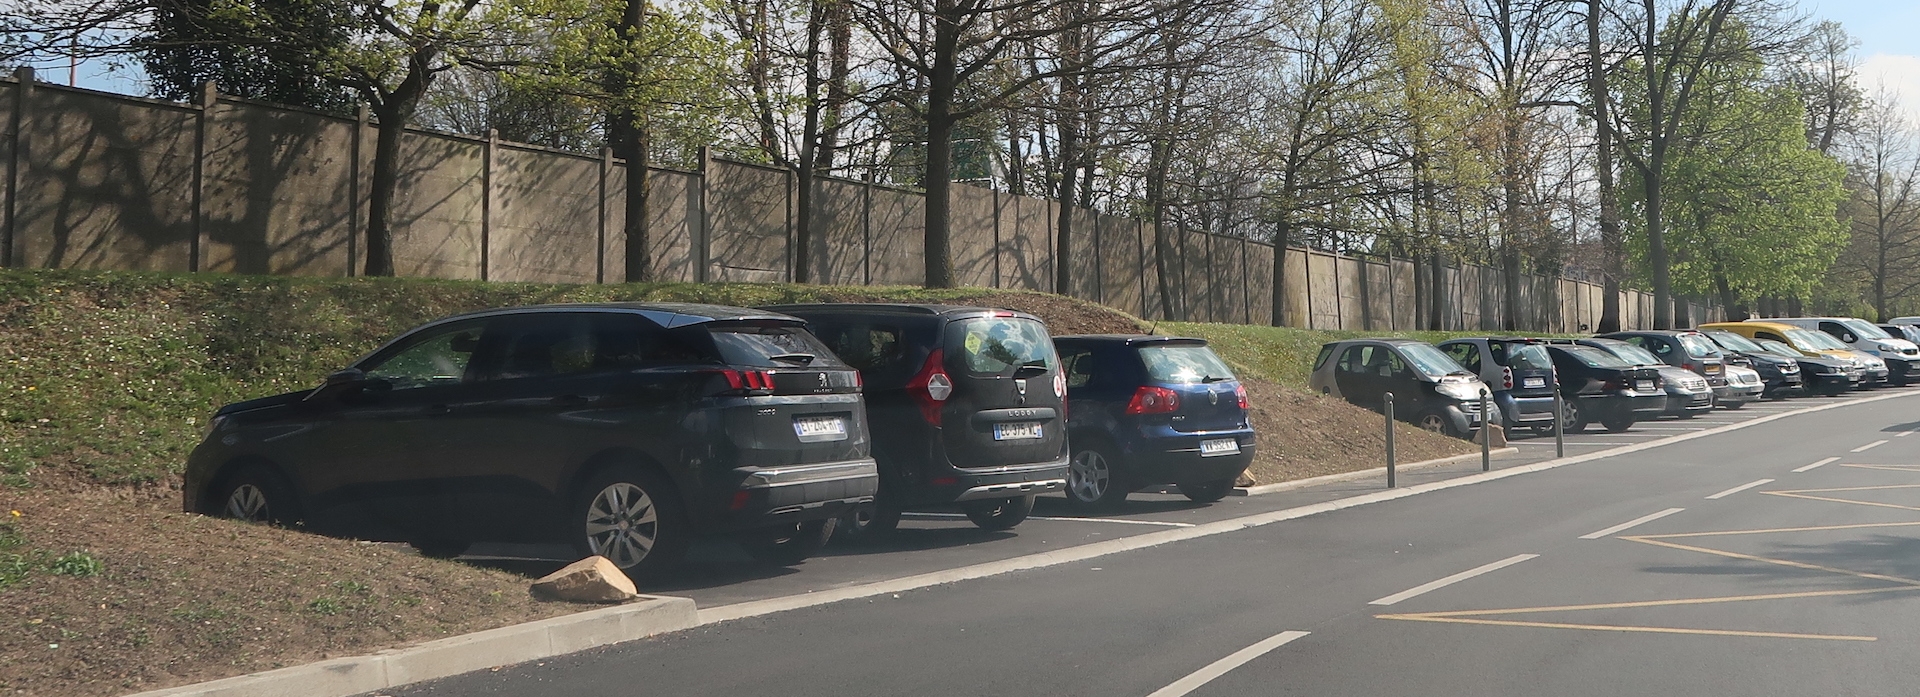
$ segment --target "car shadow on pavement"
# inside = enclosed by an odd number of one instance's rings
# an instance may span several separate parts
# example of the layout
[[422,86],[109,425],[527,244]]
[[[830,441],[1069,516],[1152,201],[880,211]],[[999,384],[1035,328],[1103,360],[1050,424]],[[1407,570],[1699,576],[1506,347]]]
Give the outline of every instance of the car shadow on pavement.
[[1061,518],[1109,518],[1183,511],[1205,508],[1212,504],[1191,502],[1183,497],[1176,499],[1130,499],[1108,510],[1089,512],[1073,508],[1064,497],[1039,497],[1032,515]]
[[836,540],[821,552],[819,556],[846,557],[901,552],[923,551],[980,544],[1018,537],[1017,531],[987,531],[969,525],[946,527],[904,527],[896,529],[881,539],[859,542],[844,542]]
[[[1889,583],[1889,579],[1873,578],[1868,575],[1908,579],[1920,576],[1920,539],[1895,535],[1877,534],[1863,538],[1824,543],[1779,542],[1769,545],[1758,557],[1819,566],[1826,569],[1811,569],[1772,563],[1756,563],[1751,560],[1719,557],[1717,561],[1690,565],[1666,565],[1642,567],[1643,572],[1705,576],[1736,577],[1770,585],[1783,581],[1827,580],[1852,586],[1866,581],[1866,588]],[[1889,596],[1874,594],[1849,597],[1848,602],[1874,602],[1908,596]],[[1788,533],[1768,535],[1775,538],[1795,533]]]
[[1880,431],[1890,433],[1920,430],[1920,421],[1893,425],[1885,427]]

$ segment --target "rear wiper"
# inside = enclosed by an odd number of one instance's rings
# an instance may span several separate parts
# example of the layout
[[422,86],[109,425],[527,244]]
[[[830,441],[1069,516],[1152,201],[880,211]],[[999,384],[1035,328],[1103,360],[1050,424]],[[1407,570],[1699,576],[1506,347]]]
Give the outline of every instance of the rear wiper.
[[790,361],[795,362],[801,365],[809,365],[818,357],[813,354],[803,353],[782,353],[768,356],[768,359],[776,361]]
[[1202,382],[1210,384],[1213,383],[1231,380],[1234,379],[1230,376],[1224,377],[1207,376],[1203,376]]

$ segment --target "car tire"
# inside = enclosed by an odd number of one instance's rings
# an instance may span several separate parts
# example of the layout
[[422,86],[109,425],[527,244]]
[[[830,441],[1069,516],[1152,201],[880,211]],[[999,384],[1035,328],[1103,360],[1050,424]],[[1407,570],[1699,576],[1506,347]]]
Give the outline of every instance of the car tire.
[[1733,401],[1729,402],[1723,402],[1718,405],[1730,410],[1738,410],[1746,406],[1747,402],[1745,401]]
[[1602,424],[1609,433],[1620,433],[1627,432],[1636,421],[1631,415],[1622,415],[1620,416],[1612,416],[1602,420]]
[[409,543],[421,556],[436,559],[453,559],[463,554],[471,547],[471,543],[467,541],[447,540],[420,540]]
[[984,530],[994,531],[1009,530],[1022,522],[1031,514],[1036,498],[1033,494],[1002,499],[993,499],[965,502],[960,505],[967,517],[978,527]]
[[220,487],[214,501],[218,504],[217,515],[245,522],[289,526],[300,522],[302,518],[294,487],[282,476],[268,465],[246,465],[226,478]]
[[1552,436],[1554,433],[1554,426],[1550,423],[1543,425],[1534,425],[1530,427],[1532,432],[1536,436],[1541,437]]
[[1564,404],[1564,412],[1561,416],[1563,434],[1577,434],[1585,431],[1589,422],[1578,403],[1570,401]]
[[631,578],[649,577],[672,567],[685,552],[691,533],[677,493],[664,477],[649,469],[627,466],[610,468],[595,475],[576,491],[569,510],[571,544],[581,556],[599,555],[607,558]]
[[1109,510],[1123,504],[1130,492],[1116,468],[1118,461],[1111,446],[1090,437],[1070,438],[1069,443],[1088,443],[1087,447],[1076,449],[1070,460],[1065,494],[1070,507],[1085,511]]
[[1437,411],[1424,413],[1416,419],[1415,425],[1424,430],[1454,437],[1463,437],[1450,419],[1444,414]]
[[793,566],[818,553],[833,535],[837,518],[827,518],[759,529],[747,532],[741,539],[742,547],[754,558],[764,563],[781,566]]
[[1235,479],[1222,479],[1210,481],[1179,484],[1180,492],[1191,501],[1199,503],[1212,503],[1223,499],[1234,487]]
[[896,530],[901,516],[901,510],[888,504],[883,491],[881,496],[876,496],[873,504],[856,508],[840,517],[835,527],[834,538],[842,543],[861,544],[871,543],[888,536]]

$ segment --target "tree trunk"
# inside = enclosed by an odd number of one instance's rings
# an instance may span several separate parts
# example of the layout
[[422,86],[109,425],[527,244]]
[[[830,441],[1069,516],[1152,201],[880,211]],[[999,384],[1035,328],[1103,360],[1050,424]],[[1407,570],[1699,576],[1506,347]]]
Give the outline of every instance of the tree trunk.
[[816,194],[817,158],[822,146],[822,121],[827,99],[821,93],[826,81],[821,74],[820,61],[821,35],[825,28],[828,9],[823,3],[834,0],[816,0],[812,3],[806,27],[806,44],[804,80],[805,102],[800,148],[795,168],[797,189],[794,226],[792,279],[797,283],[813,282],[813,265],[814,231],[812,225]]
[[1609,109],[1609,94],[1600,34],[1601,0],[1588,0],[1586,24],[1588,33],[1588,95],[1595,124],[1595,167],[1599,198],[1599,225],[1601,237],[1604,292],[1601,315],[1597,329],[1601,334],[1621,331],[1620,284],[1625,275],[1625,259],[1624,238],[1621,232],[1613,156],[1614,136]]
[[1166,260],[1173,252],[1171,241],[1165,231],[1166,219],[1165,189],[1171,148],[1171,144],[1166,138],[1157,138],[1150,144],[1150,158],[1147,172],[1146,193],[1151,210],[1152,223],[1154,227],[1155,265],[1157,284],[1160,296],[1160,309],[1162,317],[1174,319],[1174,303],[1170,293],[1172,289],[1167,276],[1168,270]]
[[963,18],[950,16],[954,11],[949,0],[938,0],[933,24],[934,36],[933,58],[928,81],[926,119],[927,132],[926,169],[922,185],[926,195],[924,242],[925,286],[931,288],[954,288],[950,245],[950,231],[952,135],[957,120],[952,113],[957,85],[958,22]]
[[[608,126],[609,140],[617,156],[626,162],[627,181],[623,202],[622,236],[624,241],[623,278],[627,283],[651,281],[651,250],[647,224],[650,218],[650,134],[641,117],[628,102],[631,86],[631,66],[615,65],[607,77],[607,91],[622,105],[610,114]],[[643,28],[647,11],[647,0],[628,0],[615,33],[629,41],[636,40]]]
[[1649,172],[1644,172],[1645,206],[1645,224],[1648,248],[1648,259],[1652,278],[1654,314],[1652,328],[1660,330],[1671,329],[1673,325],[1670,261],[1664,238],[1663,197],[1663,159],[1657,151],[1649,161]]
[[368,202],[368,220],[364,276],[394,276],[395,272],[392,244],[393,236],[390,224],[390,213],[397,184],[398,145],[405,128],[405,119],[386,108],[374,110],[378,119]]
[[1445,329],[1449,291],[1445,282],[1445,269],[1442,255],[1436,251],[1429,256],[1430,270],[1429,274],[1432,291],[1429,295],[1431,316],[1429,329],[1437,331]]
[[[1277,222],[1273,247],[1274,251],[1273,270],[1271,281],[1271,296],[1270,321],[1273,327],[1287,326],[1286,306],[1288,295],[1286,272],[1286,261],[1287,247],[1292,234],[1290,221],[1284,216]],[[1161,268],[1163,288],[1165,281],[1164,263]]]
[[1068,104],[1077,97],[1073,88],[1074,81],[1070,77],[1063,79],[1061,99],[1064,105],[1057,126],[1058,150],[1056,157],[1060,171],[1060,179],[1055,193],[1059,208],[1057,215],[1055,293],[1072,296],[1074,289],[1073,265],[1075,249],[1073,243],[1073,210],[1079,172],[1079,120],[1077,102]]

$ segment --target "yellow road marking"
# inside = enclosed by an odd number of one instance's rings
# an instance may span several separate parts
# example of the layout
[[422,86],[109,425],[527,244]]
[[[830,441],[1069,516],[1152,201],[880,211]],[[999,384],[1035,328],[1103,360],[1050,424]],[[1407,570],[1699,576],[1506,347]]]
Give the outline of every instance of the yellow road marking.
[[1871,594],[1920,590],[1920,587],[1897,586],[1880,588],[1798,592],[1754,595],[1638,601],[1575,605],[1476,610],[1411,613],[1425,617],[1454,617],[1485,616],[1528,613],[1617,609],[1686,605],[1698,605],[1722,603]]
[[1582,624],[1435,617],[1415,614],[1400,615],[1375,615],[1379,619],[1524,627],[1624,632],[1769,638],[1853,641],[1877,641],[1877,637],[1867,636],[1807,634],[1796,633],[1698,629],[1665,627]]
[[1789,567],[1820,571],[1869,579],[1887,581],[1920,587],[1920,580],[1916,580],[1868,572],[1862,572],[1802,562],[1772,558],[1680,544],[1666,541],[1632,537],[1623,538],[1654,545],[1724,557],[1775,564]]

